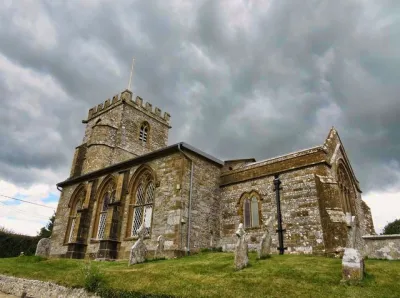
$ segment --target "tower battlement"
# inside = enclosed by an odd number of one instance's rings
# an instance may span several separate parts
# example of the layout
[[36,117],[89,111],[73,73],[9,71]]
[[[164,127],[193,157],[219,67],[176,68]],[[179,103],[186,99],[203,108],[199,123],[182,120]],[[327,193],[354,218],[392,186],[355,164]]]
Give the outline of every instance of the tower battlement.
[[164,123],[169,124],[170,114],[166,111],[162,116],[162,112],[160,108],[156,107],[153,110],[153,105],[148,102],[143,102],[142,98],[138,96],[133,101],[132,96],[132,92],[128,90],[125,90],[119,94],[113,95],[112,99],[108,99],[103,103],[97,104],[99,105],[92,107],[94,108],[89,109],[87,121],[93,118],[98,116],[104,112],[109,110],[122,103],[125,102],[137,108],[142,111],[144,111],[151,115],[151,116]]

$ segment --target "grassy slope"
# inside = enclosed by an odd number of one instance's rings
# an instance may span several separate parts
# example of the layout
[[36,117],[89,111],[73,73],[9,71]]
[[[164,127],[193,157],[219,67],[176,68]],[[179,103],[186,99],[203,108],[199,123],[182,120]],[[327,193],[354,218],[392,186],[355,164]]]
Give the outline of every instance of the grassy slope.
[[[321,257],[287,255],[281,256],[275,255],[268,259],[257,261],[254,254],[250,254],[251,267],[236,272],[233,268],[233,254],[227,253],[204,253],[198,255],[177,259],[154,261],[128,267],[126,262],[93,262],[106,276],[107,282],[111,287],[150,293],[166,294],[189,297],[363,297],[400,297],[400,261],[392,261],[366,260],[367,278],[358,285],[346,285],[340,284],[341,274],[341,260]],[[77,287],[83,286],[81,270],[85,261],[73,260],[61,260],[53,259],[40,261],[33,257],[19,257],[15,258],[0,259],[0,274],[4,274],[22,277],[53,281],[59,284]]]

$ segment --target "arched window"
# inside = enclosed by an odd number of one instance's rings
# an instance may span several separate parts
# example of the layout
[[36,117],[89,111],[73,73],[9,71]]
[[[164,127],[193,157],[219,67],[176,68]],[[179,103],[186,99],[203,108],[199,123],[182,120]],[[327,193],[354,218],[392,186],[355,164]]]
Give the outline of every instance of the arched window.
[[86,194],[84,186],[79,186],[72,198],[70,206],[70,212],[66,235],[65,243],[69,243],[73,241],[73,234],[75,227],[76,219],[78,210],[82,209]]
[[139,139],[142,143],[146,143],[148,140],[149,128],[149,124],[147,122],[143,122],[140,128]]
[[113,202],[114,202],[115,198],[116,189],[114,180],[110,179],[104,186],[102,190],[98,199],[97,211],[95,223],[94,227],[95,227],[94,231],[95,231],[94,235],[96,239],[100,240],[104,238],[106,224],[107,216],[108,205]]
[[349,213],[354,214],[354,210],[353,206],[352,199],[354,196],[354,191],[351,180],[346,170],[344,165],[341,163],[338,167],[337,175],[337,179],[340,192],[340,198],[342,206],[344,213]]
[[244,225],[244,228],[253,228],[260,227],[261,223],[261,216],[260,203],[261,197],[257,192],[253,191],[249,193],[244,193],[240,199],[239,204],[239,215],[241,215],[241,220]]
[[150,234],[152,219],[153,204],[155,195],[155,184],[154,177],[150,170],[146,169],[143,173],[141,173],[137,179],[132,192],[131,199],[129,206],[129,212],[127,232],[127,237],[137,237],[137,231],[143,222],[146,230],[145,236],[149,236]]

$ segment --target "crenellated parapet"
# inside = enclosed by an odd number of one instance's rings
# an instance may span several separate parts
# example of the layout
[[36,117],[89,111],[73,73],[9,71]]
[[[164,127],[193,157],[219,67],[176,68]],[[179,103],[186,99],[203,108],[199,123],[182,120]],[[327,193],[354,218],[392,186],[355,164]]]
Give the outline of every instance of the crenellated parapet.
[[133,101],[132,96],[132,91],[126,90],[112,97],[112,99],[108,99],[103,103],[99,104],[93,108],[89,109],[87,121],[101,114],[107,110],[111,109],[116,106],[124,102],[125,102],[134,106],[141,110],[146,112],[158,120],[167,124],[169,124],[170,114],[166,112],[162,113],[161,109],[156,106],[153,110],[153,106],[151,103],[147,102],[144,103],[142,98],[138,96]]

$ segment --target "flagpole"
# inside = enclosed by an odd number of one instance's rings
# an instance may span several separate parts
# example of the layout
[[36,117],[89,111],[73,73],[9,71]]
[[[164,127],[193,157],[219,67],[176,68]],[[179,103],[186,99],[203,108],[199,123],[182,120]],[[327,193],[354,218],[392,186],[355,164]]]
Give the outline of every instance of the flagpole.
[[128,90],[132,91],[130,90],[131,88],[131,82],[133,73],[134,59],[133,57],[132,62],[132,63],[130,75],[128,86]]

